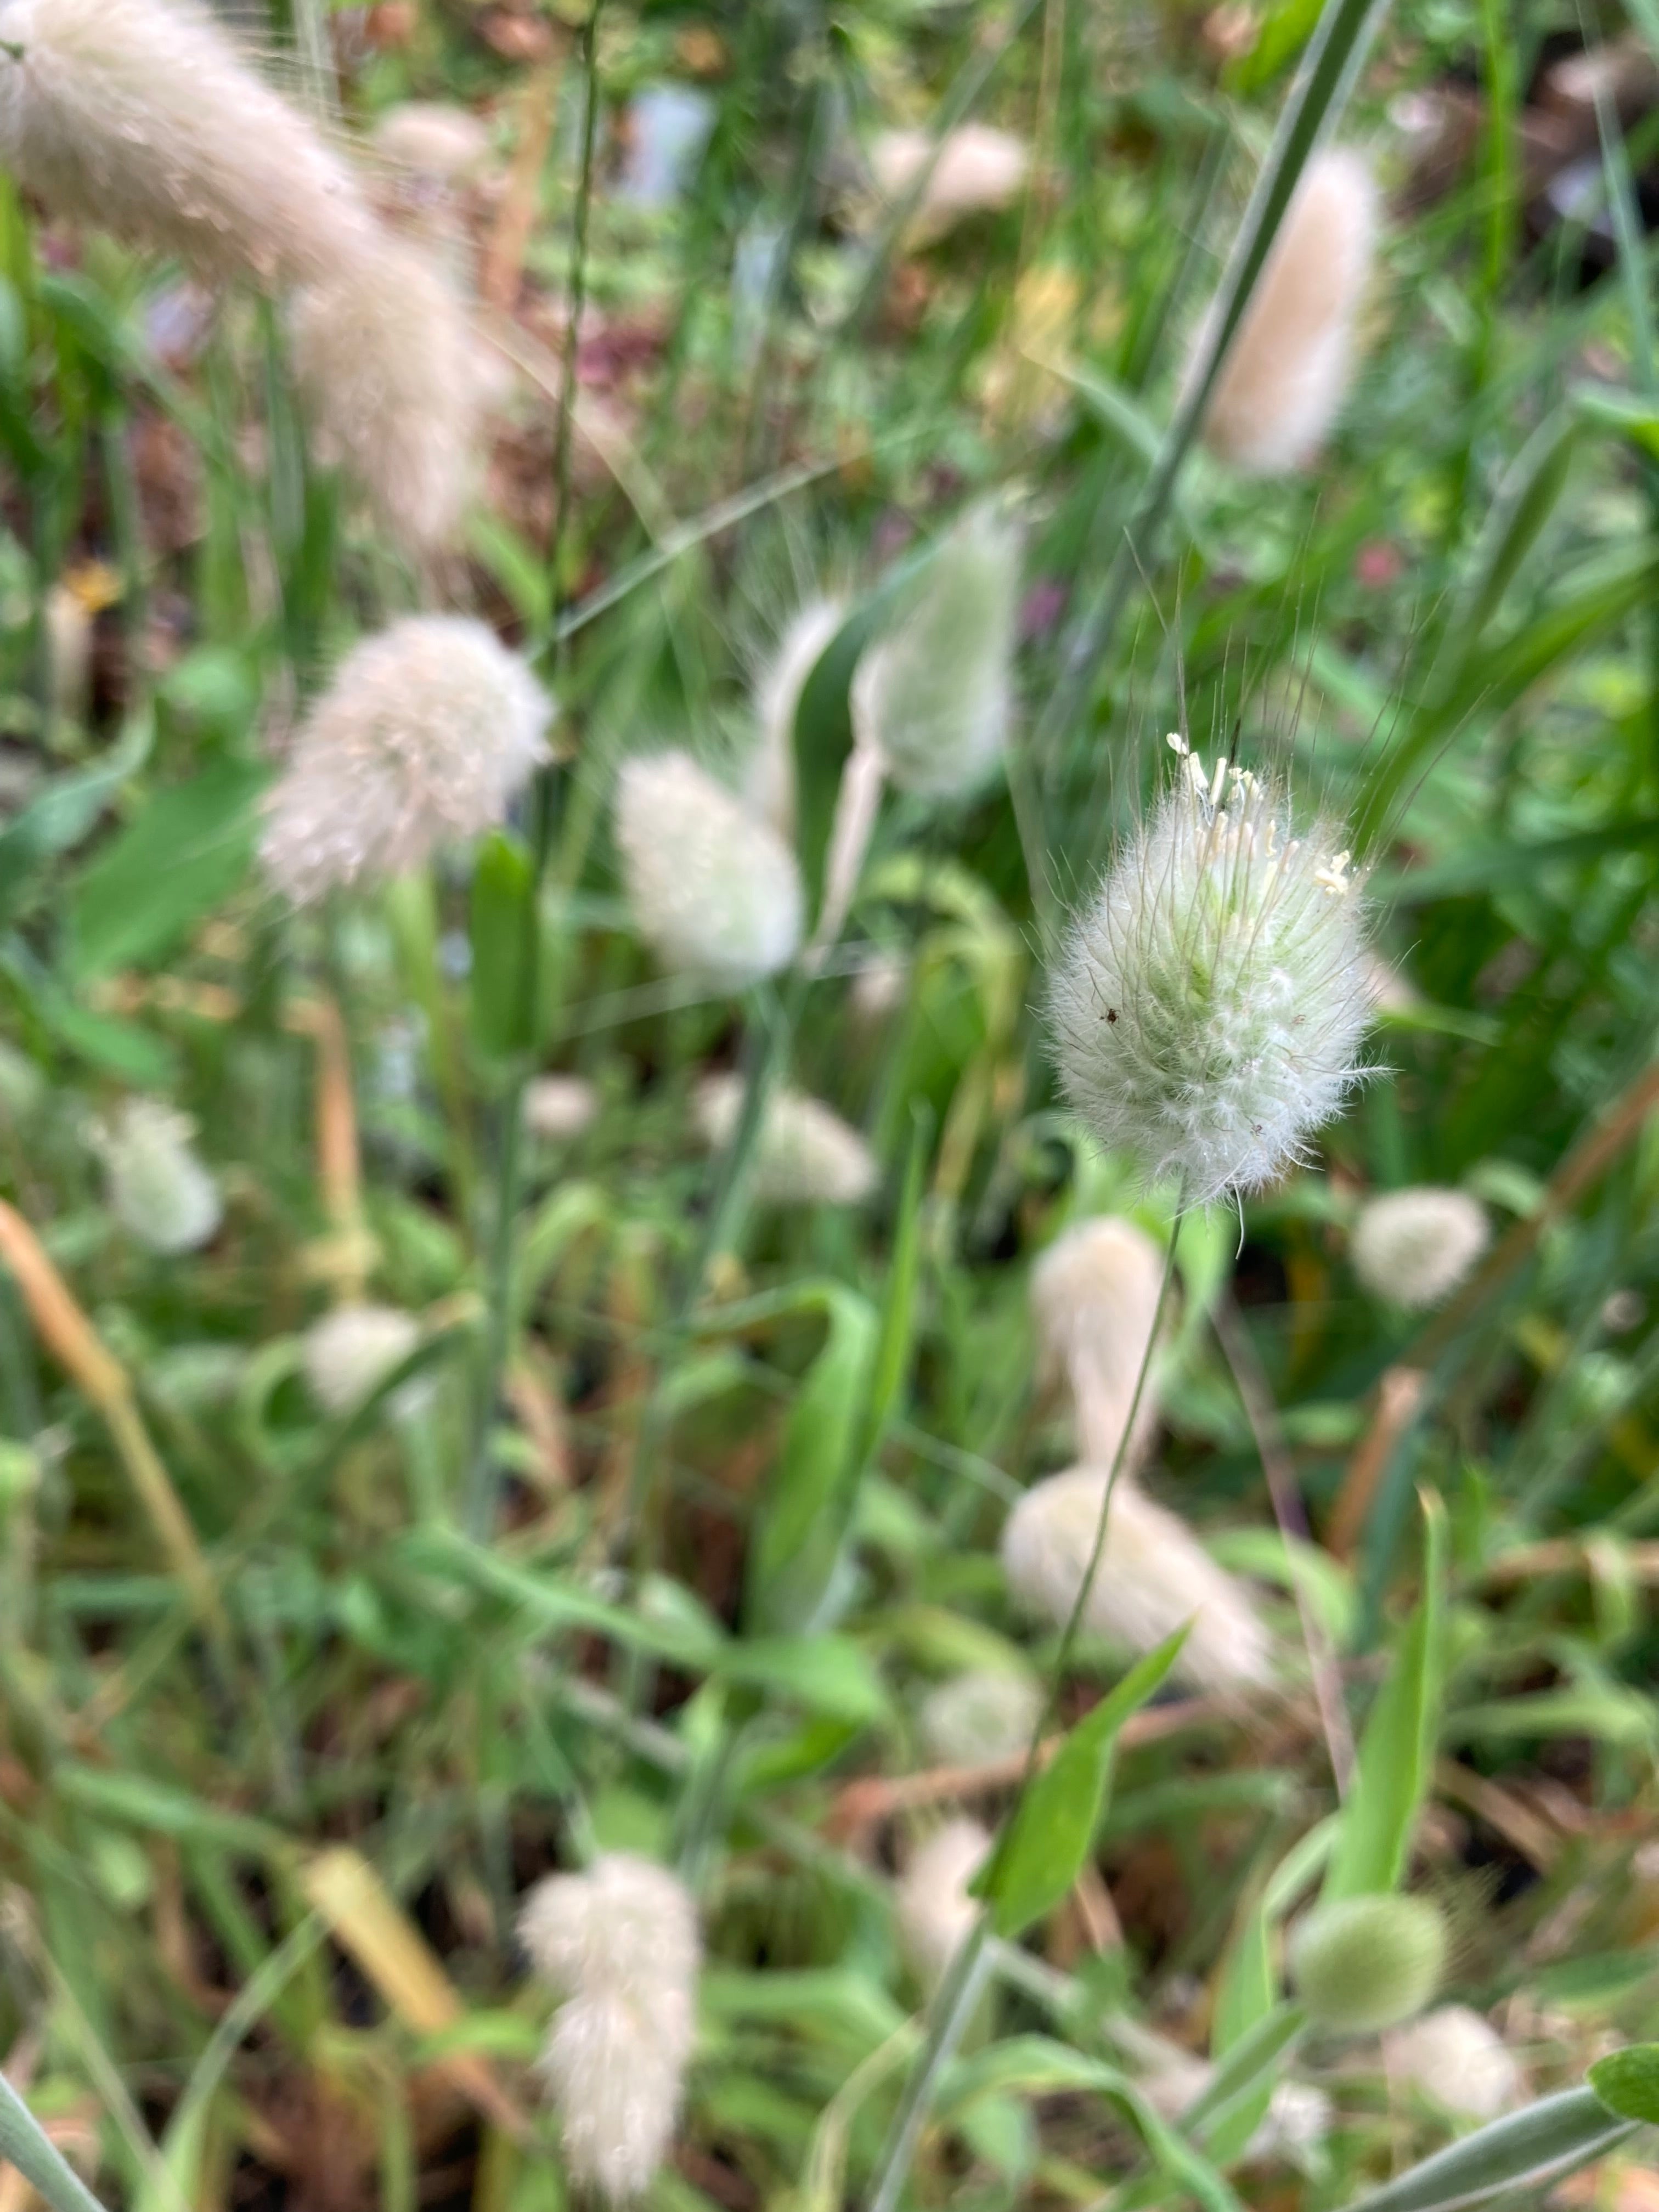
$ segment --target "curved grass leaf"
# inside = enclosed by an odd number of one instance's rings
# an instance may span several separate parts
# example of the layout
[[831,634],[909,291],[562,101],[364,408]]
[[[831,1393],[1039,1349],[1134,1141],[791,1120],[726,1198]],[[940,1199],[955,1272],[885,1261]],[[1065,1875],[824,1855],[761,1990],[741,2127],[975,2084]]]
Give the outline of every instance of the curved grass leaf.
[[1526,2190],[1531,2202],[1539,2202],[1546,2186],[1601,2156],[1632,2135],[1640,2123],[1617,2117],[1591,2088],[1581,2087],[1559,2093],[1491,2124],[1352,2203],[1347,2212],[1460,2212],[1510,2192]]

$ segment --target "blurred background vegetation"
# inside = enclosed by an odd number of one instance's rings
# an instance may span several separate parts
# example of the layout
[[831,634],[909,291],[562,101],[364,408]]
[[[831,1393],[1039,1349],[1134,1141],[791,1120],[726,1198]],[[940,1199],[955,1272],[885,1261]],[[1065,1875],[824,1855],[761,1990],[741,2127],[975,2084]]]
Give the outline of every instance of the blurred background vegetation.
[[[530,2071],[546,2015],[512,1935],[523,1891],[598,1845],[677,1860],[698,1890],[708,1953],[685,2119],[654,2212],[820,2212],[863,2199],[914,2043],[892,1881],[942,1812],[1006,1806],[1008,1762],[955,1775],[918,1725],[927,1692],[965,1668],[1037,1673],[1054,1650],[1009,1601],[996,1549],[1009,1502],[1069,1456],[1066,1416],[1036,1389],[1029,1263],[1065,1225],[1118,1210],[1161,1235],[1170,1212],[1059,1110],[1039,1018],[1044,950],[1163,773],[1164,731],[1288,765],[1299,793],[1360,825],[1387,968],[1370,1082],[1308,1170],[1182,1231],[1182,1307],[1149,1485],[1260,1588],[1289,1685],[1250,1709],[1165,1690],[1120,1745],[1109,1806],[1073,1892],[1004,1955],[919,2150],[908,2201],[965,2206],[1340,2205],[1447,2141],[1455,2123],[1365,2039],[1267,2055],[1329,2100],[1304,2140],[1174,2135],[1101,2083],[1226,2052],[1278,2002],[1278,1934],[1336,1796],[1295,1595],[1332,1647],[1355,1727],[1431,1618],[1443,1647],[1389,1814],[1453,1929],[1452,1993],[1491,2017],[1536,2093],[1653,2031],[1659,1984],[1653,1584],[1659,1577],[1659,392],[1650,228],[1659,194],[1659,15],[1518,0],[1340,7],[1358,65],[1310,118],[1369,151],[1389,209],[1352,392],[1312,466],[1265,480],[1169,446],[1181,364],[1320,17],[1310,0],[667,3],[246,1],[234,14],[295,96],[359,148],[385,211],[465,273],[497,366],[486,480],[463,546],[435,574],[410,567],[304,441],[274,307],[66,225],[0,178],[0,1185],[12,1209],[0,1295],[0,2049],[49,2133],[112,2206],[521,2212],[563,2201],[556,2142]],[[1018,514],[1024,563],[1010,775],[969,803],[889,795],[847,930],[817,971],[738,999],[661,975],[629,922],[608,823],[618,761],[665,742],[736,770],[754,733],[756,674],[801,602],[832,590],[849,617],[800,704],[799,758],[841,761],[853,657],[902,565],[983,492]],[[434,594],[523,647],[557,693],[559,769],[502,836],[400,884],[288,914],[253,866],[261,799],[288,731],[346,646]],[[766,1057],[866,1133],[881,1182],[863,1207],[753,1208],[715,1248],[695,1084]],[[1498,1242],[1472,1292],[1425,1325],[1364,1292],[1346,1241],[1364,1195],[1423,1182],[1463,1187],[1488,1208]],[[187,1114],[223,1216],[200,1249],[149,1250],[111,1194],[120,1116],[140,1097]],[[927,219],[926,186],[883,191],[882,133],[1008,132],[1026,161],[1001,201]],[[364,1402],[330,1413],[305,1386],[305,1332],[365,1293],[416,1317],[414,1350]],[[439,174],[374,136],[411,100],[463,109],[473,136]],[[514,1134],[526,1075],[589,1082],[599,1109],[574,1135]],[[1567,2185],[1572,2203],[1651,2212],[1639,2141]],[[499,984],[534,855],[535,1006],[503,1017]],[[812,1615],[756,1569],[817,1545],[835,1571]],[[1277,1530],[1263,1457],[1306,1502],[1307,1540]],[[1071,1720],[1116,1673],[1090,1651],[1065,1686]],[[823,776],[802,787],[805,842],[828,833]]]

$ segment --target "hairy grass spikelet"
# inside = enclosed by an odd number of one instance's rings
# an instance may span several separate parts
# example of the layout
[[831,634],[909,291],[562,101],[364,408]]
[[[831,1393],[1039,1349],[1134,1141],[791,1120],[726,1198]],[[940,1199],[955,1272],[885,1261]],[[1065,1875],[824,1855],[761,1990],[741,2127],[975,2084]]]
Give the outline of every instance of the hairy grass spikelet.
[[526,1087],[523,1108],[526,1125],[534,1136],[550,1143],[569,1142],[584,1133],[592,1123],[599,1109],[599,1097],[593,1085],[580,1077],[550,1073],[533,1079]]
[[1525,2088],[1519,2066],[1500,2036],[1484,2016],[1467,2006],[1451,2005],[1437,2008],[1391,2033],[1387,2051],[1390,2064],[1426,2099],[1459,2119],[1477,2123],[1491,2121],[1521,2101]]
[[[1106,1468],[1112,1465],[1127,1424],[1137,1379],[1152,1337],[1159,1300],[1164,1260],[1150,1237],[1130,1220],[1103,1217],[1082,1223],[1062,1235],[1040,1255],[1032,1272],[1030,1293],[1039,1354],[1038,1382],[1044,1389],[1065,1381],[1073,1396],[1078,1445],[1085,1462]],[[1151,1378],[1142,1394],[1126,1465],[1133,1466],[1143,1455],[1158,1418],[1157,1394]]]
[[483,362],[462,301],[432,260],[407,242],[383,234],[340,259],[338,267],[295,295],[290,315],[295,382],[324,458],[340,465],[363,489],[386,532],[415,553],[438,551],[456,535],[471,487],[478,422],[486,387]]
[[445,185],[459,181],[483,166],[490,150],[490,134],[486,123],[468,109],[449,103],[410,100],[390,107],[376,121],[373,133],[375,149],[385,159],[416,175]]
[[1002,1667],[971,1669],[939,1683],[924,1698],[917,1716],[921,1738],[931,1758],[947,1765],[971,1765],[1011,1756],[1024,1748],[1037,1723],[1042,1704],[1042,1691],[1030,1677]]
[[780,836],[679,749],[627,760],[618,778],[614,823],[628,899],[638,931],[668,969],[701,976],[720,988],[741,989],[786,967],[799,950],[803,926],[803,890],[793,854]]
[[635,2197],[648,2185],[672,2140],[680,2106],[684,2071],[696,2040],[696,1990],[701,1951],[695,1905],[684,1885],[671,1872],[636,1856],[615,1852],[600,1856],[585,1873],[548,1877],[530,1893],[519,1920],[520,1936],[537,1971],[561,1998],[541,2059],[541,2069],[560,2116],[564,2151],[574,2179],[599,2188],[615,2203]]
[[395,1308],[368,1304],[340,1307],[313,1323],[302,1340],[301,1359],[307,1385],[319,1407],[333,1416],[343,1416],[362,1403],[414,1352],[422,1331],[413,1316]]
[[969,793],[985,781],[1001,757],[1012,712],[1012,668],[1020,581],[1019,535],[1012,519],[993,501],[975,507],[946,533],[907,593],[894,620],[860,656],[851,690],[852,720],[860,741],[879,752],[895,784],[913,793],[942,799]]
[[112,1127],[102,1131],[100,1139],[111,1209],[129,1235],[152,1253],[175,1255],[200,1249],[215,1236],[223,1215],[218,1184],[191,1149],[194,1125],[189,1117],[155,1100],[131,1099],[123,1103]]
[[1178,1177],[1188,1206],[1260,1187],[1305,1155],[1308,1139],[1336,1112],[1360,1073],[1357,1055],[1369,1018],[1362,898],[1346,854],[1325,826],[1296,837],[1285,794],[1276,785],[1219,760],[1212,776],[1178,735],[1170,737],[1181,769],[1149,819],[1120,854],[1077,922],[1049,986],[1049,1012],[1062,1084],[1072,1107],[1109,1148],[1129,1155],[1149,1181]]
[[372,216],[350,171],[307,119],[256,75],[229,34],[192,0],[0,0],[0,39],[17,52],[0,55],[0,161],[55,213],[179,258],[204,274],[223,280],[246,275],[266,284],[306,282],[333,268],[347,240],[372,228]]
[[1423,2010],[1440,1983],[1445,1960],[1447,1931],[1435,1905],[1421,1897],[1376,1894],[1350,1898],[1316,1906],[1294,1930],[1287,1955],[1292,1987],[1314,2023],[1334,2033],[1361,2034],[1395,2027]]
[[296,902],[313,899],[333,886],[395,876],[416,867],[446,839],[471,837],[501,821],[512,798],[546,753],[544,734],[552,709],[530,670],[483,624],[465,617],[409,617],[356,646],[341,664],[299,733],[284,773],[269,798],[260,857],[277,888]]
[[1439,1304],[1463,1282],[1486,1248],[1491,1232],[1486,1212],[1475,1199],[1457,1189],[1421,1186],[1385,1194],[1369,1201],[1359,1212],[1351,1238],[1351,1257],[1358,1279],[1374,1297],[1410,1310],[1423,1310]]
[[[751,1188],[757,1200],[779,1205],[858,1205],[869,1196],[878,1179],[878,1165],[861,1137],[829,1108],[816,1099],[787,1089],[773,1090],[761,1124],[751,1172]],[[720,1075],[706,1078],[698,1086],[694,1105],[701,1131],[710,1149],[721,1150],[732,1139],[742,1110],[744,1085],[736,1075]]]
[[[1083,1624],[1090,1633],[1139,1654],[1149,1651],[1184,1625],[1191,1624],[1174,1672],[1198,1689],[1222,1693],[1264,1687],[1276,1678],[1273,1641],[1247,1587],[1213,1561],[1181,1517],[1150,1499],[1132,1480],[1121,1476],[1113,1491],[1105,1545],[1085,1607]],[[1001,1558],[1009,1588],[1025,1607],[1061,1626],[1071,1613],[1088,1563],[1108,1480],[1104,1469],[1081,1466],[1038,1482],[1016,1504],[1002,1531]]]
[[744,776],[744,797],[753,811],[768,821],[783,839],[793,840],[796,824],[794,750],[795,721],[802,692],[817,662],[845,619],[845,606],[837,600],[820,598],[802,606],[787,625],[775,649],[757,674],[753,694],[759,734]]
[[[1030,167],[1030,149],[1023,139],[994,126],[970,121],[946,133],[908,228],[909,241],[921,244],[937,239],[972,215],[999,210],[1012,204],[1023,187]],[[931,136],[923,131],[898,130],[882,133],[871,148],[871,163],[878,187],[890,203],[906,197],[927,161],[933,143]]]
[[[1274,474],[1300,466],[1311,458],[1328,434],[1345,396],[1352,371],[1357,315],[1369,280],[1377,229],[1377,197],[1366,162],[1352,149],[1333,149],[1316,155],[1308,163],[1209,401],[1204,425],[1205,441],[1222,458],[1254,474]],[[1203,344],[1205,328],[1200,324],[1194,356]]]
[[896,1893],[896,1927],[901,1949],[917,1979],[930,1989],[940,1981],[981,1909],[968,1889],[989,1853],[993,1838],[978,1822],[964,1817],[949,1820],[914,1851],[897,1885]]

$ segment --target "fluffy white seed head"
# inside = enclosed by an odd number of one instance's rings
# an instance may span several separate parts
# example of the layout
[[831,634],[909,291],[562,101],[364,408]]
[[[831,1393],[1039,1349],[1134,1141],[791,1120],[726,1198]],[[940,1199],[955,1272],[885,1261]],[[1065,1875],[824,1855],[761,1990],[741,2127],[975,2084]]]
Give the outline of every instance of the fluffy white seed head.
[[1042,1694],[1031,1677],[1000,1667],[972,1669],[938,1684],[923,1699],[917,1717],[922,1740],[931,1758],[946,1765],[969,1765],[994,1761],[1024,1750],[1038,1723]]
[[[823,1103],[788,1089],[775,1089],[769,1099],[757,1144],[751,1174],[751,1190],[759,1201],[781,1205],[858,1205],[871,1194],[879,1178],[876,1163],[861,1137]],[[741,1115],[744,1085],[734,1075],[707,1077],[698,1086],[693,1103],[700,1131],[710,1149],[721,1150],[732,1140]]]
[[359,1304],[341,1307],[316,1322],[306,1334],[301,1351],[306,1382],[314,1400],[328,1413],[340,1417],[356,1408],[414,1351],[421,1334],[418,1322],[409,1313],[381,1305]]
[[198,1249],[216,1234],[223,1215],[218,1185],[191,1148],[194,1125],[189,1118],[156,1100],[134,1099],[125,1102],[113,1123],[100,1134],[110,1208],[129,1236],[156,1255],[171,1255]]
[[939,1984],[981,1909],[967,1888],[988,1857],[993,1838],[977,1821],[960,1817],[945,1823],[912,1854],[896,1891],[896,1925],[901,1950],[918,1980],[930,1988]]
[[[1031,1274],[1030,1297],[1038,1349],[1040,1388],[1067,1383],[1073,1398],[1078,1445],[1085,1462],[1109,1468],[1125,1431],[1136,1381],[1155,1324],[1164,1262],[1152,1239],[1131,1221],[1103,1216],[1079,1224],[1064,1234],[1039,1257]],[[1151,1376],[1142,1395],[1126,1466],[1142,1457],[1158,1416],[1155,1379]]]
[[[1209,402],[1204,426],[1205,441],[1218,455],[1253,474],[1275,474],[1304,465],[1324,440],[1340,409],[1352,374],[1356,321],[1370,272],[1377,230],[1377,196],[1365,161],[1352,149],[1333,149],[1315,155],[1308,164]],[[1194,357],[1208,335],[1202,323],[1194,345]]]
[[1371,1295],[1410,1310],[1422,1310],[1438,1304],[1465,1279],[1486,1248],[1491,1230],[1484,1210],[1476,1200],[1459,1190],[1424,1186],[1389,1193],[1370,1200],[1360,1211],[1351,1239],[1351,1255],[1356,1274]]
[[544,733],[552,710],[530,670],[482,623],[462,617],[407,617],[352,648],[301,727],[283,775],[270,795],[260,855],[276,886],[296,902],[313,899],[333,886],[395,876],[419,866],[441,842],[476,835],[501,821],[512,798],[546,753]]
[[[1121,1476],[1113,1492],[1105,1545],[1085,1610],[1084,1625],[1091,1633],[1136,1653],[1148,1652],[1186,1623],[1191,1626],[1174,1671],[1194,1687],[1218,1693],[1260,1688],[1273,1682],[1277,1671],[1272,1638],[1247,1587],[1212,1560],[1182,1519],[1151,1499],[1131,1480]],[[1087,1566],[1107,1479],[1104,1470],[1083,1466],[1038,1482],[1016,1504],[1005,1525],[1001,1546],[1002,1564],[1011,1590],[1026,1608],[1060,1626],[1070,1615]]]
[[325,458],[341,465],[362,488],[386,531],[417,555],[442,549],[457,533],[471,488],[481,412],[489,384],[485,364],[460,298],[438,267],[411,245],[382,233],[348,255],[325,277],[296,293],[290,314],[295,384]]
[[1049,1012],[1062,1085],[1072,1106],[1108,1147],[1128,1155],[1149,1181],[1179,1177],[1189,1206],[1258,1188],[1305,1156],[1309,1138],[1334,1114],[1360,1075],[1357,1055],[1370,1016],[1363,902],[1346,854],[1323,824],[1298,838],[1280,788],[1218,759],[1213,774],[1173,734],[1179,772],[1146,822],[1121,850],[1078,921],[1049,985]]
[[767,820],[785,841],[793,840],[796,824],[794,733],[796,716],[805,684],[846,617],[841,601],[820,598],[802,606],[787,623],[774,653],[757,673],[753,696],[759,735],[744,777],[744,796],[752,811]]
[[373,221],[351,172],[305,118],[264,82],[208,10],[189,0],[0,0],[0,40],[19,52],[0,54],[0,161],[56,214],[118,234],[133,244],[176,254],[203,274],[225,280],[243,275],[269,284],[308,281],[333,269],[348,241],[369,231]]
[[1012,711],[1012,668],[1020,581],[1019,538],[1012,518],[988,501],[969,511],[939,543],[890,627],[861,654],[850,694],[854,726],[860,742],[879,751],[896,785],[921,796],[950,797],[970,793],[988,778],[1002,755]]
[[625,1853],[604,1855],[583,1874],[549,1877],[531,1893],[520,1918],[520,1936],[536,1970],[560,1997],[540,2065],[560,2118],[564,2149],[573,2178],[619,2203],[636,2196],[648,2185],[672,2140],[681,2103],[684,2071],[696,2040],[696,1988],[701,1953],[695,1905],[684,1884],[669,1871]]
[[1519,2066],[1499,2035],[1482,2015],[1466,2006],[1452,2005],[1437,2008],[1389,2035],[1387,2049],[1390,2068],[1408,2081],[1424,2097],[1458,2118],[1478,2123],[1491,2121],[1521,2101],[1525,2088]]
[[1279,2159],[1308,2173],[1318,2170],[1328,2158],[1327,2144],[1335,2118],[1331,2099],[1314,2084],[1283,2079],[1273,2087],[1267,2112],[1247,2146],[1245,2156],[1256,2160]]
[[490,150],[489,129],[479,117],[465,108],[447,103],[411,100],[392,106],[376,122],[373,134],[375,149],[386,160],[417,176],[441,184],[459,183],[483,166]]
[[599,1095],[593,1085],[583,1079],[567,1075],[547,1075],[532,1079],[526,1086],[524,1101],[525,1122],[532,1133],[547,1142],[568,1142],[582,1133],[591,1126],[599,1111]]
[[781,838],[680,750],[629,759],[618,777],[614,825],[627,895],[636,927],[665,966],[730,989],[742,988],[787,966],[799,946],[803,920],[803,891],[794,855]]
[[[1027,143],[1012,134],[981,123],[967,123],[946,133],[909,227],[911,242],[925,242],[942,236],[963,220],[977,213],[997,211],[1011,204],[1021,191],[1030,170],[1030,153]],[[883,195],[890,203],[905,198],[925,167],[933,140],[926,131],[904,130],[884,132],[871,147],[872,168]]]

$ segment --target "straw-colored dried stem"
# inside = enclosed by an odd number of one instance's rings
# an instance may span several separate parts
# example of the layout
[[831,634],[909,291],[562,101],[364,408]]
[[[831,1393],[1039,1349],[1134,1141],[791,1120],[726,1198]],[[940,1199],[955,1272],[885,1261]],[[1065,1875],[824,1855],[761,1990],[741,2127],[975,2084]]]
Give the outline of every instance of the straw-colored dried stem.
[[326,996],[297,1001],[289,1009],[288,1025],[313,1039],[317,1048],[315,1116],[319,1180],[325,1212],[335,1235],[330,1271],[337,1303],[354,1305],[363,1299],[376,1249],[367,1225],[362,1200],[360,1146],[346,1030],[337,1003]]
[[168,1560],[213,1641],[225,1653],[230,1649],[230,1628],[216,1583],[183,1505],[143,1423],[127,1372],[104,1346],[29,1224],[12,1206],[0,1200],[0,1256],[21,1287],[33,1324],[43,1342],[104,1420],[133,1486]]
[[556,56],[530,76],[524,86],[518,107],[518,139],[503,197],[485,248],[479,283],[479,295],[489,307],[510,312],[519,295],[525,258],[538,213],[540,186],[550,144],[562,70],[562,57]]

